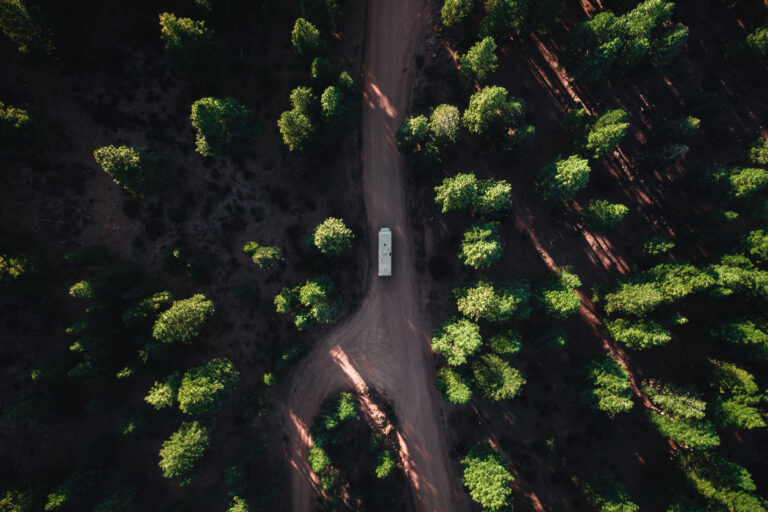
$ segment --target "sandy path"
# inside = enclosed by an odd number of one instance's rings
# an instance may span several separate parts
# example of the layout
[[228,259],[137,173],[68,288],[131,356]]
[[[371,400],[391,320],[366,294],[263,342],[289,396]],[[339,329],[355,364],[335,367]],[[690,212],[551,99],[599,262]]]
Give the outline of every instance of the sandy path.
[[[362,130],[363,183],[372,250],[370,287],[360,310],[348,321],[332,331],[300,363],[290,384],[285,411],[286,429],[289,436],[288,455],[292,468],[291,483],[292,510],[298,512],[310,511],[315,500],[313,489],[318,483],[305,461],[309,442],[308,427],[325,397],[344,388],[366,386],[374,388],[392,401],[399,424],[401,451],[417,509],[444,512],[466,508],[457,475],[452,475],[439,413],[440,399],[434,387],[428,341],[430,332],[426,327],[418,292],[406,209],[403,162],[395,147],[394,133],[409,104],[408,66],[413,62],[413,42],[426,28],[424,0],[369,0],[363,73],[364,96]],[[381,226],[389,226],[393,232],[393,278],[376,278],[376,234]]]

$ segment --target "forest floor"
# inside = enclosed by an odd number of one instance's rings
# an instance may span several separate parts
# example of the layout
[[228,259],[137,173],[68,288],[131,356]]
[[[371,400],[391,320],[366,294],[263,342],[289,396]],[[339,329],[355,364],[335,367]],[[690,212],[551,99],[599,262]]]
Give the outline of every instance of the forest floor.
[[[362,165],[365,202],[369,233],[375,233],[385,225],[393,230],[393,277],[384,279],[371,278],[368,292],[356,314],[317,343],[296,369],[288,393],[285,417],[290,435],[287,454],[293,470],[291,486],[293,511],[311,511],[319,482],[308,466],[309,427],[323,400],[337,391],[351,387],[360,391],[370,387],[380,392],[393,406],[403,468],[412,488],[416,508],[431,511],[466,510],[465,496],[457,479],[458,469],[449,461],[442,424],[441,400],[433,384],[426,322],[415,267],[405,197],[404,163],[395,146],[394,134],[409,105],[410,79],[409,69],[417,36],[430,28],[424,24],[425,3],[419,0],[392,3],[371,1],[368,5],[366,44],[363,71]],[[371,257],[368,275],[376,275],[377,258]],[[376,236],[370,236],[370,250],[375,254]]]

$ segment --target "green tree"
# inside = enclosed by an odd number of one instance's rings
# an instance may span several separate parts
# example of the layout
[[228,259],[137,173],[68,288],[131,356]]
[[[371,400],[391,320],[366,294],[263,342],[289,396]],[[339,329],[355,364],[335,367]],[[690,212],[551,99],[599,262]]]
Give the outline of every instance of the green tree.
[[623,343],[628,347],[632,349],[644,349],[667,344],[671,339],[670,333],[660,324],[652,320],[637,320],[633,321],[620,318],[612,320],[605,320],[606,327],[613,338]]
[[170,162],[167,157],[150,152],[142,148],[136,149],[125,146],[114,146],[110,145],[96,149],[94,153],[94,158],[104,171],[112,177],[114,181],[131,194],[140,197],[160,192],[171,182],[172,175],[168,168]]
[[214,303],[201,294],[197,294],[187,299],[174,301],[170,308],[162,313],[154,324],[152,335],[158,341],[164,343],[180,342],[189,343],[194,338],[198,336],[203,326],[215,311]]
[[12,147],[26,141],[30,136],[32,132],[33,124],[31,117],[27,111],[4,103],[0,101],[0,147]]
[[711,449],[716,447],[720,444],[720,440],[712,425],[706,418],[706,403],[697,393],[674,386],[661,384],[654,381],[645,381],[642,386],[642,390],[660,412],[653,410],[648,411],[650,421],[657,431],[674,442],[692,449]]
[[173,406],[176,400],[181,382],[181,375],[177,372],[168,376],[164,382],[155,382],[148,393],[144,398],[144,401],[156,409],[159,410]]
[[313,117],[316,113],[318,109],[318,99],[310,87],[302,86],[298,86],[291,91],[289,98],[290,103],[294,110],[308,116]]
[[295,109],[282,113],[277,123],[283,142],[291,152],[301,152],[307,150],[316,130],[316,126],[310,117],[303,113]]
[[239,379],[239,374],[230,360],[226,358],[216,358],[201,366],[188,370],[184,375],[181,381],[177,397],[181,411],[188,414],[209,414],[217,411],[221,405],[232,393]]
[[439,186],[435,187],[436,194],[435,199],[436,203],[441,206],[441,211],[445,213],[452,211],[462,210],[470,207],[473,203],[477,194],[478,184],[476,177],[473,173],[460,173],[452,177],[445,178]]
[[462,121],[464,125],[472,134],[483,134],[490,130],[499,131],[505,131],[523,119],[525,108],[523,100],[516,98],[510,98],[506,89],[498,86],[489,86],[473,94],[470,99],[469,104],[463,115]]
[[391,474],[393,469],[396,467],[397,461],[395,453],[391,448],[383,448],[377,455],[374,471],[377,478],[382,479],[386,478]]
[[478,387],[482,392],[485,397],[495,402],[514,398],[520,391],[522,387],[526,382],[520,371],[513,367],[505,360],[495,354],[483,354],[473,366],[473,374]]
[[581,303],[581,299],[575,289],[581,286],[581,281],[577,275],[561,270],[556,277],[545,282],[540,288],[538,292],[538,300],[548,315],[558,319],[564,319],[574,314],[579,310]]
[[587,366],[587,376],[590,387],[587,397],[593,408],[607,412],[611,416],[631,410],[633,406],[632,395],[630,389],[631,385],[628,372],[611,356],[607,354],[591,361]]
[[606,477],[601,477],[584,484],[584,493],[587,499],[597,512],[638,512],[639,506],[634,503],[624,487],[611,479]]
[[210,429],[199,421],[183,422],[179,429],[170,436],[163,444],[159,454],[160,458],[159,465],[165,478],[171,478],[184,475],[193,469],[198,460],[202,457],[209,444]]
[[302,16],[317,25],[328,28],[334,28],[340,20],[342,13],[338,0],[300,0],[299,4],[301,9]]
[[260,269],[265,270],[272,268],[282,263],[284,259],[282,251],[279,247],[273,246],[262,246],[252,240],[245,243],[242,249],[243,253],[251,257],[252,260]]
[[750,148],[747,155],[750,162],[755,165],[764,166],[768,166],[768,136],[763,136],[756,141]]
[[459,111],[455,106],[447,104],[440,104],[431,113],[428,124],[429,133],[434,143],[438,146],[443,146],[457,142],[460,134],[461,116]]
[[178,18],[174,14],[165,12],[159,15],[159,20],[161,28],[161,37],[164,44],[166,53],[173,63],[183,68],[191,71],[210,67],[216,60],[217,55],[220,49],[214,37],[213,31],[205,26],[205,22],[186,18]]
[[488,14],[483,21],[480,30],[481,36],[491,36],[502,39],[514,36],[521,38],[525,37],[529,32],[534,30],[541,34],[546,33],[557,21],[561,14],[563,6],[563,0],[485,0],[485,7]]
[[342,219],[329,217],[316,227],[313,232],[313,241],[315,246],[324,254],[330,256],[337,256],[350,247],[354,238],[354,233],[347,227]]
[[625,205],[617,203],[610,203],[606,200],[597,200],[593,199],[584,205],[579,211],[583,222],[588,228],[596,230],[602,230],[610,228],[620,222],[629,210]]
[[649,255],[656,255],[663,254],[671,250],[675,247],[675,242],[662,237],[652,237],[643,244],[643,252]]
[[742,200],[750,199],[768,186],[768,170],[757,168],[753,168],[736,167],[731,169],[723,168],[717,169],[713,175],[714,181],[723,186],[727,194],[733,199]]
[[433,350],[443,355],[451,366],[459,366],[465,364],[468,357],[475,353],[480,347],[482,340],[478,325],[471,321],[465,318],[452,317],[442,326],[433,332],[431,344]]
[[86,471],[78,470],[70,475],[62,484],[55,488],[53,492],[47,495],[47,500],[43,508],[47,512],[57,511],[72,506],[73,502],[83,498],[94,486],[96,476],[93,471]]
[[308,460],[313,472],[319,474],[329,466],[331,465],[331,461],[325,450],[317,444],[315,444],[309,449]]
[[757,27],[752,33],[747,35],[745,42],[745,46],[756,56],[762,58],[766,58],[768,55],[768,26]]
[[511,185],[505,180],[484,180],[477,183],[476,193],[472,202],[472,206],[474,213],[485,218],[491,218],[498,217],[512,208],[511,191]]
[[463,471],[463,482],[473,500],[481,505],[485,511],[499,511],[511,509],[511,492],[510,483],[515,480],[508,469],[508,465],[501,453],[487,445],[483,444],[473,448],[461,462]]
[[462,263],[475,269],[486,269],[496,263],[501,256],[502,248],[499,238],[497,222],[489,222],[489,223],[473,225],[469,230],[465,232],[459,254],[459,258]]
[[18,50],[23,53],[36,53],[51,55],[55,50],[50,30],[43,22],[40,11],[29,0],[0,0],[0,30],[18,46]]
[[436,375],[436,385],[446,401],[452,404],[463,404],[468,403],[472,395],[472,390],[468,379],[464,377],[458,372],[451,368],[441,368]]
[[488,345],[492,352],[501,356],[511,356],[520,351],[522,345],[520,340],[520,336],[514,331],[510,329],[505,332],[491,336],[488,341]]
[[749,232],[743,239],[743,245],[745,249],[745,253],[757,263],[763,263],[768,262],[768,234],[765,230],[760,229]]
[[755,381],[755,377],[745,370],[731,363],[709,359],[709,362],[713,369],[709,384],[716,394],[715,398],[710,404],[713,417],[717,424],[725,428],[738,428],[742,429],[767,428],[766,420],[768,416],[759,409],[760,404],[768,401],[768,397],[761,396],[759,387]]
[[333,282],[326,276],[316,276],[308,280],[304,284],[293,287],[284,287],[274,300],[277,313],[293,314],[295,324],[299,330],[305,330],[317,324],[326,325],[332,323],[338,312],[339,306],[337,302],[330,297],[333,289]]
[[449,27],[461,22],[468,16],[471,14],[474,7],[474,0],[445,0],[441,10],[442,21],[445,26]]
[[154,294],[139,301],[128,308],[122,313],[121,318],[122,322],[126,327],[133,328],[139,327],[151,320],[162,310],[171,305],[173,297],[170,291],[162,291]]
[[292,49],[297,57],[307,60],[313,59],[324,52],[324,44],[320,37],[320,33],[316,26],[303,18],[298,18],[295,23],[291,36]]
[[321,97],[321,116],[324,122],[330,126],[340,125],[349,119],[350,112],[341,89],[337,86],[329,86],[324,91]]
[[429,121],[426,116],[420,115],[421,116],[406,118],[403,122],[397,132],[395,138],[398,149],[402,152],[407,152],[417,150],[425,141],[429,131]]
[[34,500],[32,493],[28,491],[8,490],[1,494],[0,495],[0,511],[5,512],[32,512]]
[[231,501],[228,507],[226,512],[249,512],[250,508],[247,503],[246,500],[237,496],[233,496]]
[[473,287],[459,288],[455,289],[453,293],[457,300],[458,310],[464,315],[476,321],[483,319],[493,322],[507,321],[513,317],[527,318],[530,313],[529,303],[531,294],[530,287],[526,281],[514,281],[504,285],[497,290],[492,283],[480,280]]
[[570,197],[580,190],[585,187],[589,179],[590,170],[589,161],[575,155],[573,155],[564,160],[559,159],[551,163],[544,168],[541,182],[539,186],[539,190],[544,198],[549,199],[564,199]]
[[23,255],[12,256],[7,254],[0,254],[0,292],[5,292],[17,290],[22,283],[37,274],[37,269],[32,260]]
[[588,128],[584,144],[585,157],[597,159],[615,150],[622,139],[625,137],[629,123],[625,121],[627,116],[625,111],[619,109],[606,112],[593,123]]
[[486,37],[472,46],[465,55],[459,56],[459,79],[465,86],[469,86],[475,83],[482,83],[486,81],[489,75],[498,70],[498,58],[495,53],[497,46],[492,37]]
[[315,86],[319,89],[324,88],[333,84],[336,78],[336,70],[332,64],[329,61],[322,57],[316,57],[312,62],[310,69],[310,76]]
[[190,118],[192,126],[197,131],[196,138],[196,151],[204,156],[222,156],[229,155],[237,157],[245,155],[253,143],[258,130],[256,119],[252,111],[231,97],[223,98],[206,97],[200,99],[193,103]]
[[132,510],[136,493],[132,488],[119,488],[110,493],[108,497],[97,505],[93,510],[93,512],[127,512]]

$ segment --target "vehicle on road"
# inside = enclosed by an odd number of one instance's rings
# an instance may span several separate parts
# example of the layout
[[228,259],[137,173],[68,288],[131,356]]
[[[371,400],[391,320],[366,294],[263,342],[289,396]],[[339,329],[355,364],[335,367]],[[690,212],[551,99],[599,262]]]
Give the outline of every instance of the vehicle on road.
[[392,276],[392,234],[390,228],[384,227],[380,229],[378,236],[378,276]]

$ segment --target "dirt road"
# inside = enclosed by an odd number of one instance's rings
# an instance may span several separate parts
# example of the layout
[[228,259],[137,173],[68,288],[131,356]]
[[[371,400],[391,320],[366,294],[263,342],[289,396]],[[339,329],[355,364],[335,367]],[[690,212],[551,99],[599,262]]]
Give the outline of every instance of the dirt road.
[[408,68],[414,61],[413,48],[415,40],[427,29],[424,13],[426,6],[424,0],[369,0],[364,61],[362,137],[363,182],[372,253],[370,275],[376,276],[376,234],[381,226],[389,226],[393,232],[393,277],[387,278],[371,277],[369,290],[359,311],[348,321],[329,333],[299,365],[290,384],[285,415],[289,437],[289,456],[292,467],[291,486],[292,510],[298,512],[310,511],[314,502],[313,486],[318,484],[306,462],[309,441],[308,428],[324,398],[342,389],[364,385],[376,389],[393,402],[399,424],[401,450],[407,476],[413,487],[414,509],[443,512],[466,509],[458,477],[451,471],[439,414],[439,396],[434,388],[429,349],[429,331],[426,327],[418,292],[406,209],[403,162],[394,144],[394,134],[408,106],[409,97]]

